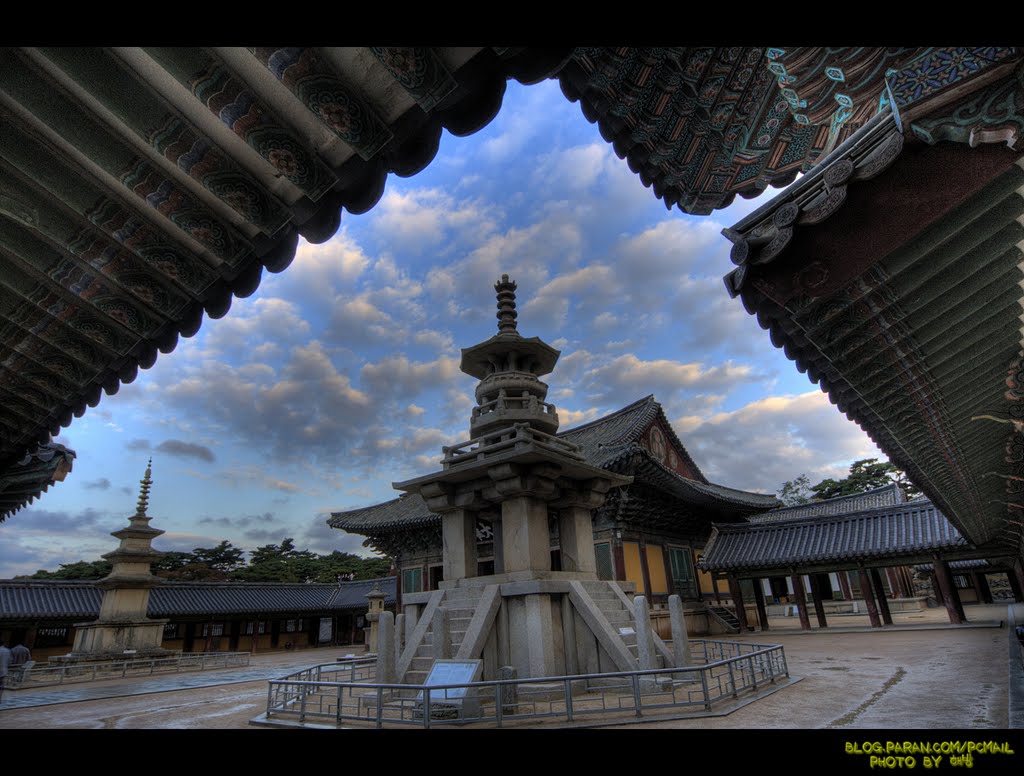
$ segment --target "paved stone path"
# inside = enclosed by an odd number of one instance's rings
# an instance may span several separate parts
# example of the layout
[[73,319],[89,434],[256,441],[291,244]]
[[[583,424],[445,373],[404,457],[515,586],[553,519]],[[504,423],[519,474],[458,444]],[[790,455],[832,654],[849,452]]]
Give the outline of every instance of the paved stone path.
[[[773,618],[771,630],[737,637],[747,641],[784,644],[791,674],[802,680],[727,716],[641,722],[643,728],[979,728],[1004,728],[1008,726],[1007,629],[997,625],[1008,617],[1006,605],[966,607],[972,627],[949,627],[943,610],[895,614],[897,626],[874,631],[855,618],[843,618],[843,624],[824,632],[793,629],[794,618]],[[247,728],[249,720],[266,710],[267,680],[352,653],[352,648],[257,654],[248,668],[47,688],[6,691],[0,707],[0,729],[55,728]],[[620,727],[638,727],[631,722]]]

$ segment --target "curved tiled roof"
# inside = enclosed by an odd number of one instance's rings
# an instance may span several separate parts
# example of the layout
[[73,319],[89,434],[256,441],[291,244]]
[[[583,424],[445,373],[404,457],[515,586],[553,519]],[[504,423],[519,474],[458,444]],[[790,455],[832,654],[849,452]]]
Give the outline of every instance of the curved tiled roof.
[[[878,73],[901,62],[916,49],[839,47],[318,47],[45,47],[0,49],[0,441],[0,469],[10,465],[145,369],[198,330],[204,318],[225,316],[233,300],[255,292],[264,271],[281,272],[293,259],[300,235],[317,244],[336,233],[343,212],[364,213],[379,201],[389,175],[411,176],[431,163],[444,131],[460,137],[483,128],[500,109],[508,78],[527,84],[558,76],[562,89],[658,198],[692,213],[705,213],[773,185],[784,185],[859,124],[878,102]],[[786,85],[798,84],[801,100]]]
[[571,46],[549,48],[413,47],[288,48],[274,47],[2,48],[0,57],[0,469],[11,464],[119,388],[198,330],[204,317],[219,318],[228,313],[233,297],[247,297],[259,286],[263,271],[280,272],[293,260],[300,235],[314,244],[328,240],[339,227],[342,210],[363,214],[382,196],[388,175],[411,176],[435,157],[443,131],[462,137],[481,129],[498,113],[509,77],[529,84],[555,73],[571,54]]
[[929,501],[917,501],[844,515],[798,518],[773,522],[715,525],[701,562],[702,567],[711,571],[744,572],[792,569],[797,566],[851,566],[858,562],[921,560],[932,553],[968,549],[970,545],[953,525]]
[[[621,472],[626,471],[690,503],[711,504],[741,513],[771,508],[779,503],[775,497],[738,490],[708,482],[694,462],[670,426],[659,403],[650,395],[617,411],[596,420],[559,433],[558,437],[578,445],[587,463],[593,466]],[[364,535],[439,524],[440,516],[430,512],[422,498],[416,493],[379,504],[349,511],[333,513],[327,523],[332,527]],[[641,434],[659,417],[672,442],[700,479],[688,479],[669,469],[654,459],[648,450],[638,443]]]
[[61,481],[72,468],[75,452],[59,444],[50,442],[27,454],[13,466],[0,473],[0,522],[30,503],[56,481]]
[[[1020,322],[1024,232],[1024,48],[958,49],[955,57],[978,60],[967,68],[944,72],[946,58],[923,56],[909,70],[891,73],[897,109],[881,112],[796,185],[724,232],[733,242],[732,261],[739,266],[725,278],[727,287],[769,333],[771,342],[826,392],[840,411],[863,428],[875,443],[977,546],[998,542],[1019,553],[1024,541],[1017,505],[1022,494],[1024,394]],[[917,85],[902,100],[896,87],[909,88],[908,77]]]
[[892,506],[906,502],[905,495],[897,483],[892,484],[860,493],[776,509],[748,517],[749,522],[767,522],[800,518],[846,514],[884,506]]
[[[396,577],[386,577],[378,579],[327,584],[317,583],[298,583],[166,582],[151,589],[147,615],[156,619],[179,616],[321,612],[367,607],[366,594],[379,584],[385,595],[385,604],[393,604],[396,599]],[[102,594],[93,581],[3,580],[0,584],[0,619],[98,617]]]

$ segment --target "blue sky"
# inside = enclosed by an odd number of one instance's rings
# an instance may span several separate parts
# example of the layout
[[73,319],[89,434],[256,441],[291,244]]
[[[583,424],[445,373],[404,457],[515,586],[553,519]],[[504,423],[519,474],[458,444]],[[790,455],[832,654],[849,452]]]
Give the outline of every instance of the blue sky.
[[320,552],[336,549],[366,554],[360,538],[325,527],[329,513],[395,497],[389,484],[437,469],[442,445],[465,440],[475,381],[458,370],[460,350],[496,334],[494,281],[504,272],[518,282],[519,330],[525,336],[539,336],[563,352],[548,381],[564,430],[654,393],[696,462],[713,482],[771,493],[784,481],[806,472],[812,480],[844,474],[853,459],[882,456],[858,427],[846,420],[770,341],[723,285],[730,244],[719,232],[763,203],[740,200],[729,209],[701,218],[667,211],[551,80],[529,88],[511,82],[500,114],[486,129],[465,139],[444,134],[438,156],[424,172],[406,180],[391,175],[382,201],[365,216],[344,215],[337,236],[322,245],[301,244],[293,264],[279,276],[266,274],[258,291],[217,321],[205,320],[200,332],[71,425],[58,439],[79,454],[69,477],[5,523],[0,555],[0,579],[98,556],[116,546],[109,532],[123,526],[133,510],[146,460],[152,454],[154,484],[148,513],[166,534],[154,543],[158,550],[189,550],[227,540],[246,549],[294,536],[297,546]]

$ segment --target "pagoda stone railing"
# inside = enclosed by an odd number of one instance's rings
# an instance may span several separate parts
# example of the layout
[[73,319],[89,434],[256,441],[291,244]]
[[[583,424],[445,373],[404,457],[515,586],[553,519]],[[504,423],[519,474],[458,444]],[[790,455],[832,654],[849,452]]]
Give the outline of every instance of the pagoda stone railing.
[[532,428],[526,423],[514,423],[510,429],[506,429],[450,447],[443,447],[443,466],[445,470],[452,466],[471,461],[480,460],[506,450],[513,450],[519,445],[529,444],[537,448],[542,449],[580,461],[585,459],[576,446],[555,436]]

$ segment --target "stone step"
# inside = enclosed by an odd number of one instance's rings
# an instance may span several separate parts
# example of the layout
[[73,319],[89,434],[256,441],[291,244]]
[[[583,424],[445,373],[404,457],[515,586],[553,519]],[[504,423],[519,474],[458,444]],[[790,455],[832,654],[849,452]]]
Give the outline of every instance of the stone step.
[[410,670],[406,672],[403,682],[405,684],[413,684],[422,685],[429,673],[429,671]]
[[410,666],[410,670],[423,671],[429,671],[434,662],[434,658],[431,655],[430,657],[418,655],[412,659]]

